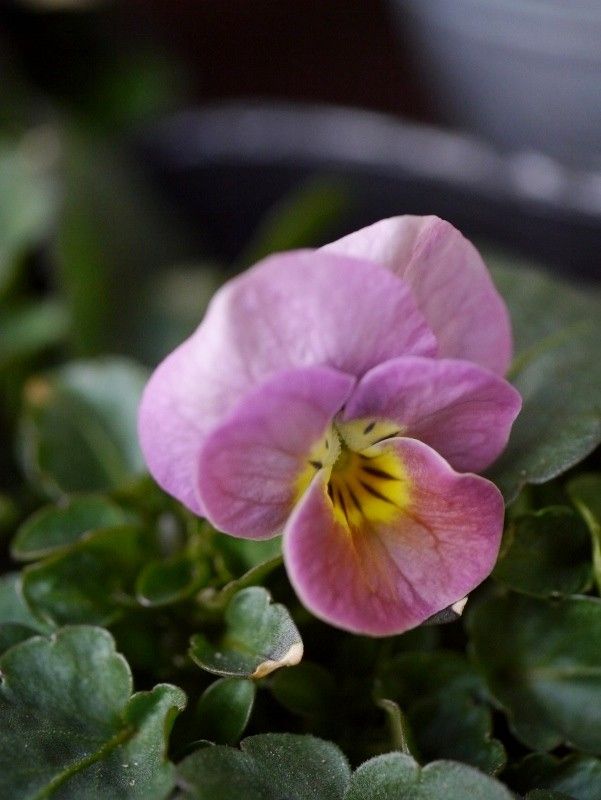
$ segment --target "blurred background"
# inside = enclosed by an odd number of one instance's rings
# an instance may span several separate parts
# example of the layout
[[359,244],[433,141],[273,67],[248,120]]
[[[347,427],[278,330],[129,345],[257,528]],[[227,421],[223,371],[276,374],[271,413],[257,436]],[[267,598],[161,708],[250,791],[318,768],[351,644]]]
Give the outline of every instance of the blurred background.
[[271,0],[5,0],[0,13],[0,373],[14,382],[24,358],[50,357],[57,346],[79,356],[117,351],[153,365],[195,327],[212,292],[224,278],[273,250],[319,244],[388,215],[434,213],[449,219],[481,246],[490,261],[536,262],[577,282],[596,282],[601,273],[601,5],[595,0]]

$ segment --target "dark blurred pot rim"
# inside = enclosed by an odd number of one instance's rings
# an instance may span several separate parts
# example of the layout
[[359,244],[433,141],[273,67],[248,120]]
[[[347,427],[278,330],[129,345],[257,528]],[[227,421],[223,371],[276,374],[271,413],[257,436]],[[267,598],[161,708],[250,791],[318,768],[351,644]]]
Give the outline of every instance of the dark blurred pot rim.
[[443,29],[463,38],[468,44],[470,40],[533,58],[551,58],[569,62],[574,67],[583,68],[587,63],[592,67],[601,62],[601,3],[586,7],[566,0],[562,3],[551,0],[532,2],[525,0],[430,0],[388,0],[388,4],[396,13],[417,19],[427,20],[428,27]]
[[161,122],[145,137],[175,168],[184,169],[217,162],[240,162],[262,164],[310,164],[321,169],[353,170],[413,176],[418,180],[439,181],[483,194],[501,201],[526,205],[533,212],[542,216],[555,216],[559,213],[577,215],[598,223],[601,218],[601,170],[572,168],[542,153],[527,151],[504,154],[475,137],[429,126],[412,123],[383,114],[346,107],[260,101],[236,101],[183,111]]

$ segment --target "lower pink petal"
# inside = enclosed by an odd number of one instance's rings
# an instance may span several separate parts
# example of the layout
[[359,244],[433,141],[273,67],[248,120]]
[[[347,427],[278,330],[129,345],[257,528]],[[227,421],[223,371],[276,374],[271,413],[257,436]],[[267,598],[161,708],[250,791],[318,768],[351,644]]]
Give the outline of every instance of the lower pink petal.
[[284,556],[290,579],[302,602],[318,617],[345,630],[378,636],[398,634],[415,626],[463,597],[482,581],[492,570],[498,552],[503,525],[504,507],[501,495],[492,483],[476,475],[456,473],[445,460],[425,444],[411,439],[395,439],[369,449],[369,455],[390,450],[395,453],[407,478],[409,501],[392,523],[366,522],[350,530],[335,518],[322,476],[317,476],[291,516],[284,533]]

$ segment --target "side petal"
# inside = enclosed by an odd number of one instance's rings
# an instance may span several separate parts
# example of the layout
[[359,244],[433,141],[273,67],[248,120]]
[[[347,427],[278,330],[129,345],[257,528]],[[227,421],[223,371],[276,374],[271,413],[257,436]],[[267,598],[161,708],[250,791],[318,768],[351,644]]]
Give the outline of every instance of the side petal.
[[362,525],[346,527],[334,513],[322,476],[317,476],[291,516],[284,533],[284,558],[290,579],[302,603],[318,617],[342,629],[377,636],[399,634],[419,624],[442,609],[463,598],[491,572],[498,552],[503,524],[504,507],[501,494],[491,482],[472,474],[458,474],[436,453],[423,443],[408,439],[398,439],[370,448],[369,455],[388,451],[393,453],[407,476],[408,502],[398,512],[394,520],[385,523],[366,520]]
[[[224,413],[249,388],[243,372],[236,374],[231,361],[223,375],[220,370],[215,371],[213,361],[204,359],[204,354],[213,350],[210,338],[202,327],[168,356],[155,370],[145,388],[138,413],[138,434],[141,447],[149,471],[160,486],[198,515],[204,515],[204,510],[198,494],[196,477],[198,454],[206,433]],[[213,342],[213,348],[218,350],[218,344]]]
[[511,359],[512,345],[510,321],[505,304],[494,286],[487,269],[476,248],[450,224],[434,216],[401,216],[380,221],[326,246],[325,250],[371,260],[386,266],[411,286],[419,306],[439,342],[439,356],[470,360],[501,375],[506,373]]
[[[343,419],[356,428],[355,436],[363,436],[365,441],[359,443],[362,449],[379,438],[381,423],[371,424],[371,420],[379,419],[394,423],[403,435],[423,441],[439,453],[457,470],[479,472],[491,464],[506,447],[512,425],[521,407],[521,396],[505,379],[468,361],[405,357],[391,360],[374,368],[363,377],[345,406]],[[369,434],[364,434],[365,426],[370,426]]]
[[303,251],[272,256],[218,290],[199,329],[159,365],[146,387],[139,412],[139,437],[148,468],[160,485],[198,514],[204,513],[196,488],[197,456],[206,435],[247,392],[270,375],[285,369],[323,364],[358,377],[382,361],[403,354],[434,355],[437,342],[416,305],[409,288],[379,265],[319,251]]
[[350,394],[355,381],[353,377],[325,367],[311,367],[303,369],[281,372],[269,378],[243,398],[223,422],[214,428],[206,439],[200,452],[198,468],[198,483],[199,493],[207,518],[222,531],[244,538],[267,538],[281,532],[295,502],[315,473],[336,457],[338,448],[336,437],[329,430],[332,419]]

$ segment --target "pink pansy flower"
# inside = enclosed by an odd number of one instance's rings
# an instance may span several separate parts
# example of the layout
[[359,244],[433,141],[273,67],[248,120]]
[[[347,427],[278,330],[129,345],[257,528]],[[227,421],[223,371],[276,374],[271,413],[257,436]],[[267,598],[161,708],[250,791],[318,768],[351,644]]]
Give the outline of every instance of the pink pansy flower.
[[199,329],[157,368],[146,389],[140,409],[140,440],[150,471],[162,487],[221,530],[237,537],[264,539],[283,533],[283,556],[290,579],[302,602],[317,616],[345,630],[375,635],[391,635],[407,630],[466,595],[489,574],[497,557],[504,515],[503,497],[491,482],[474,474],[488,466],[502,451],[520,406],[519,395],[503,378],[512,353],[508,314],[476,249],[449,224],[434,217],[405,217],[384,220],[319,250],[276,254],[226,284],[215,296]]

